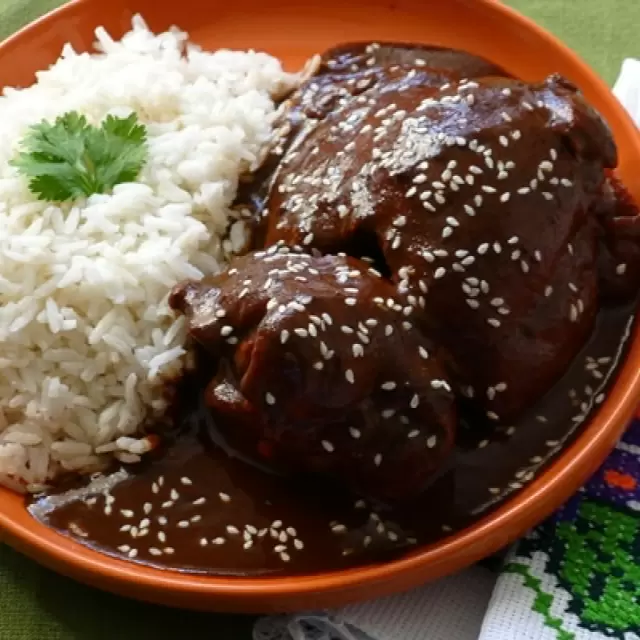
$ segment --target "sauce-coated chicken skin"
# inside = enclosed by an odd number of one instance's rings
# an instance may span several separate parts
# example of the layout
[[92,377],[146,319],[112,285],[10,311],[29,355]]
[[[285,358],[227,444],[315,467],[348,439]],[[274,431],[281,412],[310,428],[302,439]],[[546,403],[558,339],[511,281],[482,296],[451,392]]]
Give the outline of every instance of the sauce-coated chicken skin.
[[434,349],[405,314],[406,304],[391,285],[357,259],[336,256],[314,256],[284,249],[285,253],[269,250],[239,258],[228,273],[178,287],[172,294],[171,305],[188,316],[191,336],[211,354],[222,357],[220,368],[206,391],[207,401],[227,433],[246,443],[256,443],[257,452],[287,469],[322,472],[336,477],[362,492],[384,500],[403,500],[421,491],[450,450],[454,437],[456,418],[453,397]]
[[[606,169],[616,166],[616,150],[607,127],[571,85],[556,76],[534,85],[499,76],[468,78],[482,66],[474,61],[464,79],[464,64],[439,76],[430,67],[410,73],[403,66],[354,98],[344,98],[316,119],[307,117],[289,143],[271,184],[264,211],[268,212],[266,245],[281,241],[327,252],[350,251],[365,239],[369,246],[373,237],[400,295],[408,295],[428,333],[452,355],[448,367],[458,391],[470,398],[492,420],[515,418],[558,379],[591,332],[598,307],[598,238],[603,230],[592,210],[602,193]],[[637,273],[617,276],[637,284]]]
[[[190,334],[221,363],[207,391],[207,402],[227,428],[260,454],[287,468],[332,474],[356,490],[384,500],[403,500],[420,491],[442,464],[454,439],[456,417],[453,396],[463,397],[490,422],[515,420],[559,379],[590,336],[601,304],[629,299],[640,287],[640,219],[615,178],[616,148],[607,126],[571,84],[556,75],[533,85],[514,79],[501,69],[468,53],[408,45],[354,44],[327,51],[314,75],[281,105],[274,138],[262,169],[240,191],[237,206],[249,208],[260,222],[255,244],[268,248],[237,260],[225,274],[175,288],[170,304],[188,317]],[[370,256],[381,275],[359,259]]]

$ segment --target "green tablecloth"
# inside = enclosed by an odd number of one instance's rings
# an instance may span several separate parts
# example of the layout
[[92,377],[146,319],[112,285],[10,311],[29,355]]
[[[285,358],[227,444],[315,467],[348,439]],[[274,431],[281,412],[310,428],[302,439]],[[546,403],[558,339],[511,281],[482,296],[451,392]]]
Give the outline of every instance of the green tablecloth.
[[[142,640],[202,636],[217,640],[242,640],[251,638],[251,618],[187,613],[131,602],[82,586],[45,570],[0,544],[0,640]],[[640,47],[636,30],[640,24],[640,0],[508,0],[510,5],[527,14],[559,36],[582,55],[610,82],[614,80],[624,56],[640,56]],[[41,14],[61,4],[61,0],[0,0],[0,39]]]

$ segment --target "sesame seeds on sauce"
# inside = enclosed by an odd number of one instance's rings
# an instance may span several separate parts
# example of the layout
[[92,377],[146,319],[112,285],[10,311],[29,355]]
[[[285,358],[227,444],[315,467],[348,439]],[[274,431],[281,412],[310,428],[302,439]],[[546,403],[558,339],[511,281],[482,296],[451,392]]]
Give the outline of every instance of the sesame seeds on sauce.
[[[558,208],[581,180],[566,168],[565,148],[551,135],[536,136],[526,117],[547,107],[535,93],[511,81],[488,97],[482,81],[453,78],[412,105],[402,93],[379,100],[370,90],[376,83],[378,45],[370,44],[360,59],[347,56],[352,76],[336,95],[347,116],[323,130],[326,135],[306,157],[298,150],[288,150],[284,133],[276,152],[291,171],[283,171],[273,192],[281,215],[269,232],[285,234],[295,220],[297,248],[279,245],[258,252],[260,285],[234,268],[236,300],[248,305],[258,304],[277,354],[301,355],[309,365],[304,374],[350,397],[367,388],[373,408],[364,421],[358,409],[321,431],[303,454],[329,469],[339,459],[356,465],[361,451],[364,471],[374,478],[404,466],[395,458],[404,446],[431,461],[447,444],[445,431],[432,423],[429,412],[452,393],[451,385],[437,370],[439,354],[427,341],[410,342],[423,312],[444,299],[447,320],[462,320],[479,331],[478,351],[491,344],[502,346],[510,328],[521,319],[527,293],[534,287],[542,305],[561,305],[562,318],[577,325],[588,315],[589,291],[581,277],[546,278],[549,266],[560,255],[572,256],[583,248],[578,239],[562,237],[563,247],[548,246],[517,222],[519,209]],[[200,415],[206,438],[186,434],[183,451],[169,452],[169,458],[41,516],[81,541],[90,541],[133,561],[207,572],[302,572],[338,568],[390,556],[416,544],[439,538],[473,520],[489,504],[526,485],[595,406],[604,400],[605,386],[617,362],[612,336],[620,336],[622,327],[605,321],[609,331],[593,338],[588,358],[570,371],[572,389],[554,388],[551,392],[559,412],[545,399],[526,422],[502,419],[502,406],[521,382],[503,375],[465,381],[464,396],[480,404],[493,430],[460,441],[449,474],[416,501],[409,514],[369,502],[346,491],[314,486],[317,503],[292,479],[268,473],[250,463],[217,432],[218,425]],[[374,267],[335,264],[328,269],[316,264],[312,249],[332,244],[325,223],[329,211],[342,229],[374,228],[396,287],[371,297],[367,292],[370,277],[382,279]],[[279,372],[257,386],[252,408],[276,420],[293,405],[296,391],[281,379],[281,361],[266,370]],[[216,343],[230,358],[244,352],[247,332],[234,309],[221,306],[213,312]],[[379,221],[369,185],[388,175],[390,194],[400,205]],[[399,348],[410,341],[405,367],[377,368],[372,353]],[[476,107],[493,100],[496,130],[489,136],[478,124]],[[310,284],[329,279],[334,303],[328,306]],[[406,79],[408,96],[427,63],[417,59]],[[319,84],[313,107],[326,108],[336,97]],[[326,143],[336,145],[330,164],[322,161]],[[455,126],[433,127],[433,122],[451,116]],[[628,270],[627,262],[619,261],[614,270],[621,278]],[[266,439],[257,444],[269,451],[273,443]],[[312,169],[303,172],[298,162],[305,161]],[[470,479],[464,465],[477,470]],[[363,314],[363,299],[372,303]],[[363,163],[350,162],[365,153]]]
[[[279,212],[280,229],[273,229],[272,239],[293,237],[300,243],[307,233],[323,233],[322,247],[331,246],[331,222],[339,206],[341,224],[336,226],[336,245],[344,245],[341,229],[375,229],[386,261],[403,296],[402,312],[414,322],[426,307],[441,315],[461,332],[477,334],[474,357],[500,363],[500,346],[521,321],[522,313],[537,306],[577,327],[590,320],[589,284],[581,283],[577,291],[567,288],[573,273],[562,274],[557,282],[550,271],[560,254],[572,251],[562,232],[543,234],[526,226],[541,210],[549,212],[549,220],[563,217],[557,213],[580,182],[564,150],[562,135],[538,124],[546,108],[545,95],[553,89],[548,85],[536,88],[506,79],[499,88],[474,79],[450,77],[433,91],[419,92],[410,79],[393,92],[378,94],[369,87],[364,101],[344,104],[343,125],[334,131],[320,123],[311,134],[312,143],[337,161],[312,163],[301,154],[292,159],[295,188],[285,195],[275,194],[272,204]],[[484,400],[483,410],[488,421],[498,423],[516,388],[487,397],[487,391],[504,381],[487,379],[482,374],[468,381]],[[364,364],[370,346],[355,337],[348,349],[353,358]],[[359,369],[355,366],[341,372],[347,382],[357,387]],[[378,210],[372,204],[386,198],[398,205]],[[397,326],[390,325],[384,335],[392,336]],[[485,113],[493,113],[493,120],[480,121]],[[379,192],[369,187],[370,183],[382,185]]]

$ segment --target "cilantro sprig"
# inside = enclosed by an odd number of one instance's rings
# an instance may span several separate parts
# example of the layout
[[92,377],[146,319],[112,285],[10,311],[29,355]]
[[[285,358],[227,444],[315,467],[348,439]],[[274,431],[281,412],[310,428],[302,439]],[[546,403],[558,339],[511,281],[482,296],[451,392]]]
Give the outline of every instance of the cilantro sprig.
[[29,179],[29,189],[42,200],[60,202],[109,191],[118,184],[135,180],[147,159],[147,132],[145,126],[139,123],[135,112],[124,119],[110,115],[106,117],[99,127],[91,126],[83,115],[72,111],[57,118],[54,123],[43,121],[31,127],[21,142],[21,151],[11,163],[22,174]]

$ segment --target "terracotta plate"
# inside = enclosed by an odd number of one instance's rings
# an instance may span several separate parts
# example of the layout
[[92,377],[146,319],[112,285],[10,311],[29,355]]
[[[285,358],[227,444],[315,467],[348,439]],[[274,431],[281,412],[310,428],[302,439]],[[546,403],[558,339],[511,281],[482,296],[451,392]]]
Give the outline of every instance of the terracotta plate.
[[[368,0],[361,4],[342,0],[302,3],[297,0],[237,0],[233,2],[191,0],[77,0],[19,32],[0,47],[0,85],[26,85],[32,82],[34,71],[53,63],[67,40],[78,50],[90,48],[95,27],[101,24],[118,37],[128,28],[133,14],[140,11],[155,31],[177,23],[203,46],[263,49],[282,58],[290,68],[300,64],[310,55],[338,42],[359,39],[382,39],[430,43],[462,48],[492,60],[524,79],[539,79],[552,72],[559,71],[575,82],[612,125],[619,146],[622,175],[635,197],[640,200],[640,136],[603,82],[579,58],[550,35],[516,13],[491,0]],[[387,564],[311,576],[249,579],[192,576],[140,567],[96,553],[41,526],[28,515],[19,497],[0,489],[0,532],[10,544],[53,569],[99,587],[128,596],[176,606],[224,611],[273,611],[337,605],[407,589],[467,566],[508,544],[546,516],[576,490],[606,457],[631,417],[640,391],[640,334],[636,330],[628,357],[608,398],[578,438],[535,481],[488,516],[455,535]]]

